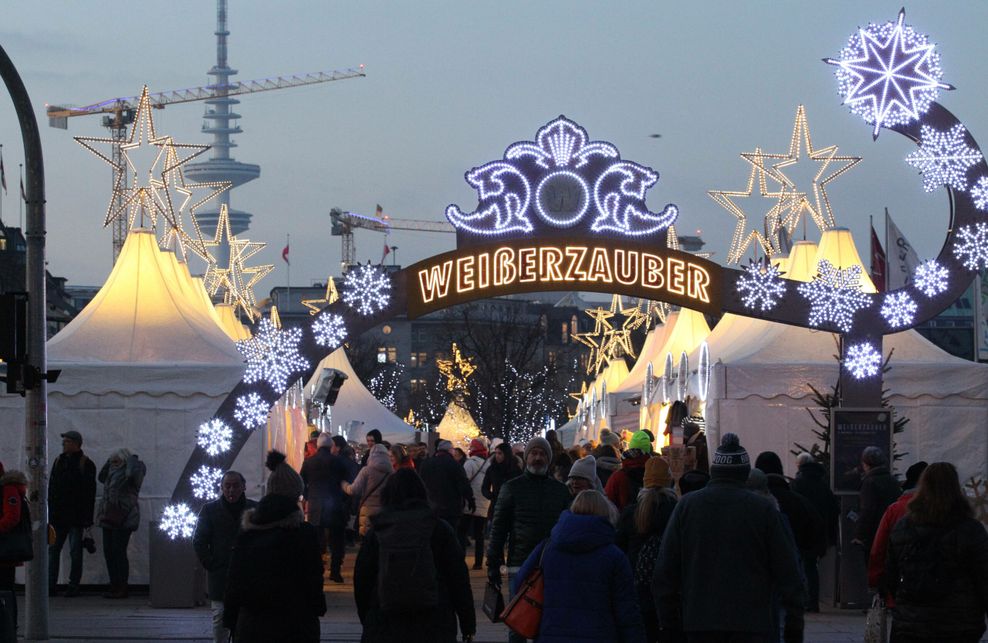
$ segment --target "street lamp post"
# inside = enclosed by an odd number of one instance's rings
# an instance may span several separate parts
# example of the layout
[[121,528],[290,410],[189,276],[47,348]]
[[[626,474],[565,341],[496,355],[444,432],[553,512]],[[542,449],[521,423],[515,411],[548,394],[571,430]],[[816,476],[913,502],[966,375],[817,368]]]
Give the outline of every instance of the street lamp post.
[[28,296],[27,366],[35,376],[31,386],[25,386],[25,452],[28,477],[28,501],[32,517],[32,543],[35,556],[26,569],[26,641],[48,640],[48,563],[47,532],[48,518],[47,495],[47,385],[45,259],[45,198],[43,156],[37,123],[27,91],[14,65],[4,49],[0,46],[0,74],[12,99],[21,129],[26,169],[26,285]]

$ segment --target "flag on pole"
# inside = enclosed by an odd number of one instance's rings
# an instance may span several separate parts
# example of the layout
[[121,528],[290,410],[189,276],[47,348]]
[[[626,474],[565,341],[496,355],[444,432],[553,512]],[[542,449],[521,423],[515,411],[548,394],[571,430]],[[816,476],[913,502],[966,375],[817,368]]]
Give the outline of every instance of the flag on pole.
[[2,149],[0,149],[0,187],[2,187],[4,194],[7,194],[7,187],[5,174],[5,170],[3,162],[2,153]]
[[873,226],[871,226],[871,279],[880,293],[886,291],[887,258],[886,253]]
[[290,244],[286,244],[282,252],[282,257],[285,262],[285,263],[290,265],[289,256],[290,248]]
[[22,200],[26,203],[27,203],[26,193],[25,190],[23,182],[23,178],[21,176],[20,181],[20,195]]
[[886,233],[887,237],[886,248],[888,262],[887,277],[887,290],[894,290],[911,284],[913,275],[920,262],[916,252],[894,222],[886,210]]
[[386,241],[385,241],[383,249],[382,257],[379,265],[383,264],[387,256],[391,251],[391,250],[389,246]]
[[381,205],[377,203],[376,207],[376,211],[375,213],[378,218],[381,218],[383,214],[383,209]]

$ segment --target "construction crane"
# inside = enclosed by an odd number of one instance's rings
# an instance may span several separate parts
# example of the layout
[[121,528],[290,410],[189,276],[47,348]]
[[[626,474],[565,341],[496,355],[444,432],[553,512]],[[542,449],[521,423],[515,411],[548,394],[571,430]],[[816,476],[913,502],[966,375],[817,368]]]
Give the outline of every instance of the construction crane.
[[[168,105],[202,101],[239,95],[297,87],[367,76],[361,64],[357,69],[325,71],[222,84],[217,84],[150,94],[152,108],[162,109]],[[128,182],[120,146],[127,137],[127,129],[133,122],[139,96],[131,96],[110,99],[82,107],[45,105],[50,127],[68,129],[68,118],[103,114],[102,125],[109,129],[112,142],[113,185],[126,189]],[[113,238],[114,260],[119,253],[127,234],[127,217],[117,217],[113,223]],[[125,191],[121,190],[116,192],[114,208],[122,208]]]
[[387,234],[394,230],[403,230],[425,232],[456,233],[455,229],[447,222],[405,219],[397,219],[381,214],[378,209],[379,216],[364,215],[338,208],[332,208],[330,212],[331,226],[331,236],[341,236],[342,245],[341,260],[344,273],[348,267],[356,264],[356,251],[353,230],[358,228],[370,230]]

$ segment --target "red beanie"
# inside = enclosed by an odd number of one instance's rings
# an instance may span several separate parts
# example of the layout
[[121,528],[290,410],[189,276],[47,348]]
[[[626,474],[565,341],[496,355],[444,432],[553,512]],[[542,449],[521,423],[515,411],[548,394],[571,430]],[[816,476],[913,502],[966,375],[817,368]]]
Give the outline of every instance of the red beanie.
[[473,456],[478,455],[485,458],[488,456],[488,451],[486,445],[479,439],[475,438],[471,440],[469,447],[469,456]]

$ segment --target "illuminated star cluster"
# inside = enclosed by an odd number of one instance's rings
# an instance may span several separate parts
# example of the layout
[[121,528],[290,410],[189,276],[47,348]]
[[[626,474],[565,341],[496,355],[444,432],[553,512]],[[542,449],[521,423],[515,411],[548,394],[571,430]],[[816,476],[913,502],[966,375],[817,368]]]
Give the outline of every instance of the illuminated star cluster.
[[613,295],[609,309],[599,307],[583,311],[594,320],[595,326],[592,332],[572,334],[573,339],[590,347],[591,351],[587,363],[587,373],[595,375],[612,359],[626,355],[636,357],[631,336],[631,332],[646,324],[650,316],[638,305],[624,308],[621,295]]
[[236,407],[233,414],[235,419],[241,423],[246,429],[250,430],[265,423],[271,406],[256,392],[252,392],[236,398]]
[[325,313],[321,313],[312,324],[312,330],[315,340],[318,345],[334,349],[340,346],[346,338],[347,332],[343,318],[339,314]]
[[207,455],[214,457],[229,450],[231,445],[232,435],[232,430],[221,419],[215,418],[200,425],[197,440],[197,444],[206,451]]
[[810,302],[809,325],[816,327],[824,323],[831,323],[844,332],[849,332],[853,325],[854,316],[858,310],[869,307],[872,303],[871,296],[861,291],[861,266],[853,265],[845,269],[839,269],[826,260],[821,260],[818,264],[818,273],[812,282],[798,285],[799,293]]
[[941,82],[942,73],[939,56],[925,34],[920,34],[904,23],[904,10],[898,14],[896,22],[888,22],[881,25],[872,24],[852,35],[837,59],[823,59],[829,64],[837,66],[835,73],[838,83],[838,90],[849,109],[874,127],[873,136],[877,137],[881,127],[891,127],[918,119],[938,96],[940,89],[954,89],[951,85]]
[[304,370],[309,367],[309,361],[299,353],[299,346],[303,336],[300,328],[279,329],[270,319],[262,319],[259,323],[256,333],[251,339],[238,342],[237,346],[248,362],[243,381],[253,383],[262,380],[268,382],[275,391],[280,394],[287,388],[289,377]]
[[191,538],[194,532],[197,521],[197,515],[184,503],[179,503],[174,505],[167,505],[164,507],[163,514],[159,522],[159,528],[167,534],[170,539],[182,538],[186,539]]
[[958,229],[956,233],[957,238],[953,250],[954,256],[963,263],[964,267],[970,270],[982,270],[988,267],[988,223],[977,223],[973,225],[965,225]]
[[906,162],[920,170],[924,178],[924,189],[929,193],[944,184],[960,192],[967,188],[967,169],[983,160],[982,154],[976,149],[968,145],[965,139],[966,129],[959,122],[944,133],[926,125],[921,126],[921,143],[919,149],[907,155]]
[[857,379],[862,379],[875,376],[880,372],[882,361],[882,355],[868,342],[850,346],[844,359],[844,366],[851,375]]
[[436,361],[437,368],[442,376],[446,378],[447,390],[451,392],[458,393],[462,395],[468,393],[468,387],[467,382],[470,376],[475,372],[476,368],[472,358],[464,358],[455,341],[452,345],[453,358],[448,360],[442,359]]
[[382,311],[390,304],[391,282],[389,277],[384,270],[368,264],[351,267],[345,276],[342,297],[343,301],[351,308],[363,315],[371,315]]
[[947,290],[948,285],[949,271],[935,260],[931,259],[920,264],[916,269],[913,280],[914,285],[924,294],[928,297],[933,297]]
[[219,488],[220,482],[223,476],[223,471],[219,468],[202,465],[199,470],[190,477],[190,482],[193,494],[196,498],[209,500],[213,500],[219,496]]
[[988,210],[988,176],[981,176],[970,190],[970,194],[976,208],[983,210]]
[[736,287],[737,291],[742,297],[742,301],[746,308],[753,309],[757,307],[762,311],[768,311],[774,308],[786,292],[786,283],[781,277],[778,267],[766,260],[761,261],[751,261],[742,276],[738,279]]
[[880,312],[891,327],[898,328],[911,324],[913,321],[918,308],[915,302],[909,294],[903,291],[888,293],[884,300]]

